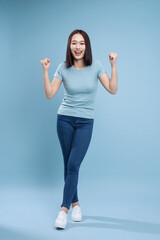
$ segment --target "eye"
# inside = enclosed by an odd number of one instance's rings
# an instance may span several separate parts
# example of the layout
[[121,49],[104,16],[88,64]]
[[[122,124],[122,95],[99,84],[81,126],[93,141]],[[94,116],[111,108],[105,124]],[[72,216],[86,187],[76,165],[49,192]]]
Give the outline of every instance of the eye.
[[[73,42],[72,44],[77,44]],[[84,43],[80,43],[83,44],[84,46]]]

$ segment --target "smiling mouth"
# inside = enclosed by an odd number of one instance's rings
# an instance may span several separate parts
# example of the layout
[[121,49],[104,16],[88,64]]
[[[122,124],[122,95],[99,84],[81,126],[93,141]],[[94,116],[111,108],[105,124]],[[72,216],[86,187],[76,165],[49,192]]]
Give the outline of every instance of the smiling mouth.
[[82,52],[78,52],[74,51],[75,54],[77,55],[81,55]]

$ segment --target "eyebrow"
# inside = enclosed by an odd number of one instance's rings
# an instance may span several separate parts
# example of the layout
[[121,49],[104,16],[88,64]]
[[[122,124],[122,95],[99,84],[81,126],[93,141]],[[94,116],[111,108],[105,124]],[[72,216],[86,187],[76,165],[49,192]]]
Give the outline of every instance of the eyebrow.
[[[72,40],[72,42],[74,41],[78,42],[76,40]],[[81,42],[86,42],[82,40],[83,41],[78,41]]]

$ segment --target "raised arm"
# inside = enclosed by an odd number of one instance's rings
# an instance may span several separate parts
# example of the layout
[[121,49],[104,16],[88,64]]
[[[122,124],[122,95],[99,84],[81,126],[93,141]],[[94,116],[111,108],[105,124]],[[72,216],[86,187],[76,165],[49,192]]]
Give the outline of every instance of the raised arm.
[[48,58],[46,58],[40,61],[42,63],[43,71],[44,87],[45,94],[47,98],[47,99],[51,99],[57,92],[60,87],[60,86],[62,82],[63,81],[56,77],[55,76],[52,82],[51,84],[50,82],[48,72],[48,70],[50,66],[50,59]]
[[108,76],[106,72],[102,74],[99,78],[100,81],[104,87],[108,92],[112,94],[116,94],[117,92],[118,81],[117,70],[116,62],[118,54],[116,53],[111,52],[109,55],[111,66],[111,80]]

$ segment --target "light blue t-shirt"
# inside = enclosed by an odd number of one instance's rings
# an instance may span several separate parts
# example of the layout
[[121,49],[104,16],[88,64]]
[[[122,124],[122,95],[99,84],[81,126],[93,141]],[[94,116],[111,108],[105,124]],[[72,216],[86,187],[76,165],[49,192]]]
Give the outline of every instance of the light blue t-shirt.
[[58,110],[57,114],[59,114],[77,117],[87,118],[94,119],[94,115],[95,101],[98,83],[98,77],[104,73],[105,71],[103,66],[99,60],[93,60],[91,65],[86,67],[81,70],[77,70],[73,65],[69,68],[65,67],[65,62],[60,63],[58,66],[54,75],[56,77],[63,81],[64,91],[64,97],[60,106]]

